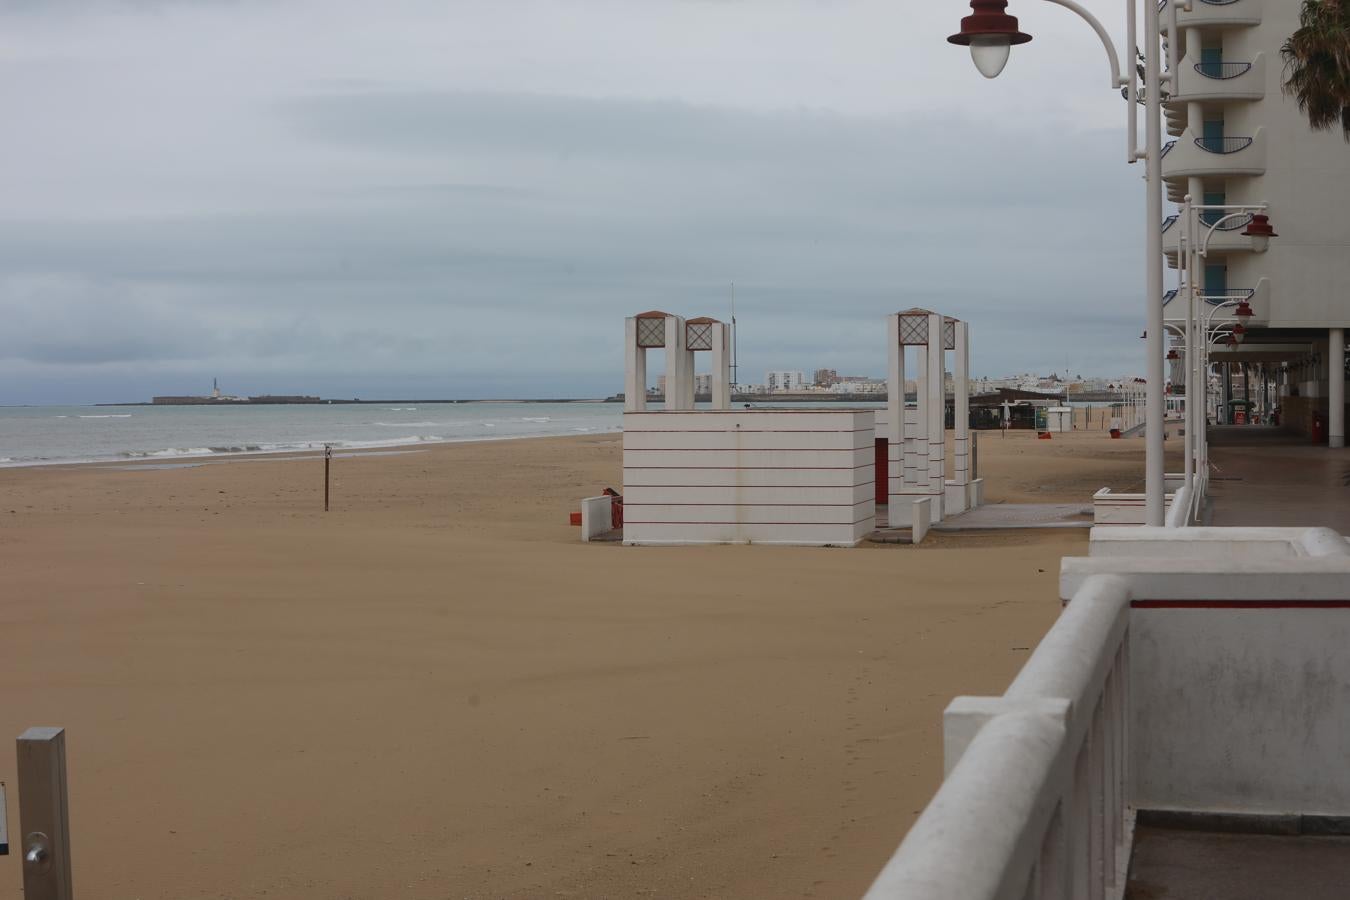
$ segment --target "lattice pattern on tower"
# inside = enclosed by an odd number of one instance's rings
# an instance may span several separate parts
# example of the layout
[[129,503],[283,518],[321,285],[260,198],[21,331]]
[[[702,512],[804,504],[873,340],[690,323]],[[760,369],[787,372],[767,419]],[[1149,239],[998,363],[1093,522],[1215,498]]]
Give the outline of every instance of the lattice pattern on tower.
[[900,344],[905,345],[928,345],[928,315],[900,315]]
[[686,346],[688,350],[695,351],[705,350],[709,351],[713,350],[712,335],[712,323],[686,323]]
[[642,348],[660,348],[665,347],[665,318],[637,318],[636,322],[637,328],[637,345]]

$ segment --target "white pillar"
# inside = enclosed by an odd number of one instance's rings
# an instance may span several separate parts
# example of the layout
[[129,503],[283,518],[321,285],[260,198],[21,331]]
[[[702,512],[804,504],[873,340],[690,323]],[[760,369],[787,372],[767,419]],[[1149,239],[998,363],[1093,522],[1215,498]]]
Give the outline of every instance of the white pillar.
[[692,409],[692,375],[688,373],[691,368],[685,340],[685,321],[680,317],[671,315],[665,319],[665,347],[666,365],[665,410],[685,410]]
[[1329,447],[1342,449],[1345,445],[1345,336],[1344,328],[1331,328],[1329,332],[1329,412],[1328,425]]
[[928,494],[928,464],[929,448],[928,444],[929,422],[929,356],[932,348],[924,345],[915,345],[916,367],[916,408],[914,413],[912,430],[911,473],[915,493]]
[[928,318],[928,339],[927,352],[928,374],[927,447],[927,492],[933,496],[934,511],[933,520],[939,522],[943,517],[943,503],[945,492],[945,362],[944,317],[938,314],[930,314]]
[[711,374],[711,405],[713,409],[726,410],[731,408],[730,379],[730,328],[725,324],[720,322],[712,323],[711,338],[712,349],[711,354],[712,363]]
[[904,470],[903,465],[905,444],[904,348],[900,342],[900,316],[896,314],[887,315],[888,365],[887,436],[888,444],[887,471],[875,473],[877,478],[887,478],[888,514],[888,524],[892,527],[904,527],[911,512],[902,495]]
[[959,485],[967,485],[971,479],[969,452],[970,431],[969,426],[969,400],[970,396],[968,327],[966,322],[958,320],[955,324],[954,399],[954,428],[955,432],[954,451],[954,482]]
[[646,349],[638,346],[637,327],[637,318],[630,317],[625,320],[625,399],[624,408],[625,412],[640,412],[646,410]]

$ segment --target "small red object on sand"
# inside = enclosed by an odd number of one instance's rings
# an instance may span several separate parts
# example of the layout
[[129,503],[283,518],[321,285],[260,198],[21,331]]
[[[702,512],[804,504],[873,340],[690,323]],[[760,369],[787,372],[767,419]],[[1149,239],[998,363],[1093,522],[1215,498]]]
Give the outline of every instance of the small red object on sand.
[[570,524],[573,526],[580,526],[582,523],[582,514],[579,512],[572,512],[570,515]]
[[1052,434],[1049,432],[1042,432],[1037,435],[1038,439],[1047,440],[1052,439]]

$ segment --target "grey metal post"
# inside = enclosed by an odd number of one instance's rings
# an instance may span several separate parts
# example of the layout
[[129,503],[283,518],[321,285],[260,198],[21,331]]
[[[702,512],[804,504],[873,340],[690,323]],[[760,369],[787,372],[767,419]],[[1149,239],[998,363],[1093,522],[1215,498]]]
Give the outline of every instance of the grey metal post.
[[64,729],[59,727],[32,727],[17,738],[17,772],[18,776],[24,900],[73,900],[72,887],[65,741]]

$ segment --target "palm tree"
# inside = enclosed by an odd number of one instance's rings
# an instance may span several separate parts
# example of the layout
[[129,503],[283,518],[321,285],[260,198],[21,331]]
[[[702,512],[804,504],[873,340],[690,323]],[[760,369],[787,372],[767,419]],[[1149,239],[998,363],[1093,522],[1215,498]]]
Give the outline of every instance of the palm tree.
[[1284,93],[1294,98],[1314,130],[1330,130],[1339,124],[1346,140],[1350,143],[1350,0],[1304,0],[1300,15],[1300,28],[1282,45],[1281,52],[1285,62]]

